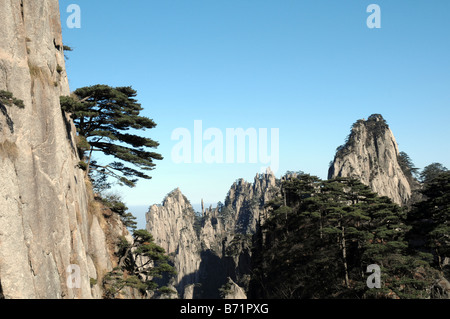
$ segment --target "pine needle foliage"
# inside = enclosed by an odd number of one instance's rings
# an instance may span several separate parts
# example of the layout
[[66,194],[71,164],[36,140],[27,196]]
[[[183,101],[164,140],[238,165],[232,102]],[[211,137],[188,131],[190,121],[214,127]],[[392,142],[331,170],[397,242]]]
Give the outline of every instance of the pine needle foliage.
[[[157,125],[153,120],[139,114],[143,109],[140,103],[136,100],[137,92],[130,87],[113,87],[105,85],[96,85],[77,89],[71,96],[62,96],[60,100],[62,109],[70,114],[75,124],[80,140],[86,141],[89,146],[84,143],[83,148],[79,148],[80,155],[87,164],[86,169],[88,175],[92,169],[100,173],[116,178],[120,184],[134,187],[139,178],[146,179],[151,179],[147,172],[155,168],[154,160],[163,160],[162,156],[152,150],[158,147],[159,143],[150,138],[133,133],[137,131],[142,131],[153,128]],[[100,152],[115,160],[109,163],[100,163],[92,160],[93,152]]]

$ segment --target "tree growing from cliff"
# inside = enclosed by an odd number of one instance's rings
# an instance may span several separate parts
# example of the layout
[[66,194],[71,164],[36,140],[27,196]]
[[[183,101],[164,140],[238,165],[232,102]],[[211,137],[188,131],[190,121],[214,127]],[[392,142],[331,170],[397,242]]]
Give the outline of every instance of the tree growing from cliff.
[[125,238],[121,238],[118,247],[119,264],[112,271],[105,275],[103,282],[105,290],[105,299],[115,298],[127,287],[137,289],[144,295],[149,292],[156,292],[160,294],[171,294],[176,292],[165,286],[160,286],[155,279],[161,278],[165,274],[170,276],[176,274],[175,268],[169,265],[167,256],[164,249],[155,243],[152,235],[145,230],[136,230],[133,234],[133,243],[129,243]]
[[[80,157],[86,162],[83,166],[89,176],[90,170],[96,170],[99,174],[114,177],[122,184],[133,187],[139,178],[147,179],[151,178],[146,172],[155,168],[154,160],[161,160],[163,156],[151,150],[158,147],[159,143],[149,138],[127,132],[131,131],[151,129],[157,125],[153,120],[139,114],[143,109],[136,99],[137,92],[130,87],[112,87],[105,85],[96,85],[77,89],[71,96],[61,96],[61,106],[63,110],[70,113],[77,129],[79,140],[83,143],[79,144]],[[102,163],[92,160],[93,152],[100,152],[108,157],[114,157],[115,161],[108,163]]]
[[121,220],[126,227],[131,231],[136,230],[137,226],[136,217],[131,214],[128,210],[128,208],[122,200],[120,195],[113,193],[110,193],[102,195],[101,200],[104,205],[119,215]]
[[0,103],[1,103],[8,106],[14,105],[20,108],[24,108],[24,102],[21,100],[14,97],[12,93],[8,91],[0,90]]
[[[2,113],[6,118],[6,122],[9,128],[11,133],[14,133],[14,124],[11,118],[8,113],[6,106],[10,106],[14,105],[19,108],[23,109],[25,107],[23,101],[14,97],[12,93],[8,91],[0,90],[0,113]],[[1,129],[1,124],[0,126],[0,131]]]
[[418,173],[418,168],[416,168],[412,160],[406,152],[400,152],[398,156],[398,162],[402,170],[406,177],[410,178],[408,179],[413,179],[417,177]]

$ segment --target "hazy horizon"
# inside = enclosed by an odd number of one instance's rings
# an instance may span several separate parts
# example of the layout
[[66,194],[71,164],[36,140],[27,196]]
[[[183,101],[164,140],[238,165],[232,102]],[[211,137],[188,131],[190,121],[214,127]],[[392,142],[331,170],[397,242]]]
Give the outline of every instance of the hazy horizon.
[[[146,219],[145,215],[146,213],[153,204],[161,204],[159,203],[153,203],[150,205],[132,205],[128,206],[129,211],[136,217],[137,227],[137,229],[146,229]],[[192,207],[193,207],[195,212],[201,212],[201,203],[191,203]],[[204,203],[205,207],[208,208],[211,204],[214,209],[214,206],[215,208],[217,203]]]

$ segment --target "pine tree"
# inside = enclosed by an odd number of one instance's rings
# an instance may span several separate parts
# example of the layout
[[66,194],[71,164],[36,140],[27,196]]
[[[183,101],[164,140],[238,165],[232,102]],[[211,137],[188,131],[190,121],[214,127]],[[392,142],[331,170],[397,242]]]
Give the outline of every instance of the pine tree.
[[[429,296],[427,289],[432,285],[433,272],[429,265],[429,255],[411,250],[405,237],[409,229],[406,223],[406,211],[386,197],[380,197],[359,181],[347,178],[340,178],[324,181],[304,175],[283,183],[281,195],[268,205],[270,212],[256,243],[254,275],[252,288],[259,293],[258,297],[273,298],[419,298]],[[372,264],[380,265],[382,272],[382,289],[368,289],[366,282],[368,275],[365,268]]]
[[366,266],[370,264],[375,264],[380,265],[383,283],[381,289],[373,289],[365,291],[365,297],[386,298],[424,298],[428,296],[427,288],[431,285],[431,269],[429,265],[430,255],[416,252],[411,250],[406,239],[406,235],[410,229],[406,222],[406,210],[394,203],[388,197],[378,197],[376,201],[367,206],[367,212],[370,217],[370,223],[369,228],[373,238],[363,247],[362,266]]
[[129,243],[125,238],[122,238],[118,246],[119,264],[113,270],[105,275],[103,282],[103,286],[105,290],[105,298],[109,299],[117,297],[122,291],[126,287],[137,289],[144,295],[150,292],[155,292],[161,294],[171,294],[176,292],[165,286],[160,286],[155,279],[161,278],[165,274],[171,276],[177,273],[175,270],[168,262],[169,257],[165,254],[165,250],[154,242],[153,236],[145,230],[135,230],[133,234],[133,243]]
[[14,97],[12,93],[8,91],[0,90],[0,104],[3,104],[9,106],[15,105],[17,107],[23,109],[25,106],[23,101]]
[[[311,260],[311,255],[317,253],[318,241],[315,240],[318,235],[318,229],[314,223],[316,219],[306,214],[302,214],[299,208],[311,195],[319,179],[305,174],[295,177],[283,182],[280,197],[273,200],[266,205],[269,212],[269,217],[264,224],[256,242],[257,248],[252,256],[252,263],[259,266],[254,267],[252,279],[252,293],[257,292],[257,297],[272,298],[311,298],[316,291],[311,286],[320,285],[326,279],[324,275],[317,277],[312,268],[314,264]],[[283,205],[288,202],[290,206]]]
[[404,174],[411,180],[413,180],[418,174],[418,168],[416,168],[412,160],[406,152],[400,152],[398,156],[398,162]]
[[450,172],[446,171],[433,178],[426,186],[422,193],[427,199],[417,204],[417,209],[411,213],[411,218],[416,220],[416,228],[421,229],[426,240],[426,245],[430,250],[436,256],[439,269],[443,268],[443,259],[450,256]]
[[101,198],[102,203],[112,211],[120,216],[122,222],[130,231],[134,231],[137,225],[136,218],[132,213],[128,211],[128,208],[122,200],[120,196],[116,194],[111,193],[109,194],[103,194]]
[[369,244],[373,242],[372,215],[371,217],[369,207],[375,207],[380,198],[367,186],[363,184],[358,180],[347,178],[337,178],[333,180],[324,181],[321,190],[321,195],[322,199],[320,204],[322,212],[322,220],[321,224],[323,228],[324,238],[328,237],[331,245],[339,252],[338,257],[334,262],[340,265],[341,274],[338,279],[342,283],[336,282],[333,296],[339,296],[343,298],[360,298],[364,296],[364,292],[367,291],[365,270],[368,264],[365,263],[364,254]]
[[420,181],[425,184],[426,184],[430,183],[433,179],[437,177],[442,173],[443,173],[449,170],[446,167],[439,163],[432,163],[424,168],[420,174]]
[[[144,172],[154,169],[154,160],[161,160],[163,156],[150,150],[156,148],[159,144],[150,138],[128,133],[131,130],[142,130],[154,128],[156,124],[152,119],[139,115],[143,109],[136,99],[137,92],[130,87],[112,87],[105,85],[96,85],[77,89],[71,96],[61,96],[61,105],[63,110],[70,113],[76,127],[80,141],[84,141],[83,146],[79,147],[80,157],[84,159],[86,163],[85,168],[88,175],[92,169],[102,174],[114,177],[121,183],[131,187],[135,185],[138,178],[148,179],[152,178]],[[92,152],[99,152],[118,159],[114,162],[101,164],[92,160]],[[128,167],[123,163],[133,164]]]

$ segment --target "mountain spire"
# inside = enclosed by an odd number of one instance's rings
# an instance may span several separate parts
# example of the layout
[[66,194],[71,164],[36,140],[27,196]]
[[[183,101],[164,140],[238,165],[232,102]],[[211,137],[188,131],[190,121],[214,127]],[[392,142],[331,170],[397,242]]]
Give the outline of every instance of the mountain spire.
[[328,176],[329,179],[340,177],[352,177],[360,180],[380,195],[389,197],[396,203],[402,205],[406,205],[410,199],[412,194],[412,187],[399,162],[399,156],[400,154],[396,140],[385,119],[379,114],[371,114],[367,120],[361,119],[354,123],[345,144],[337,148],[335,157],[329,169]]

